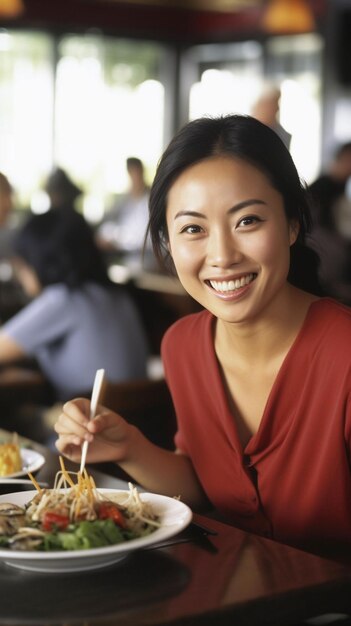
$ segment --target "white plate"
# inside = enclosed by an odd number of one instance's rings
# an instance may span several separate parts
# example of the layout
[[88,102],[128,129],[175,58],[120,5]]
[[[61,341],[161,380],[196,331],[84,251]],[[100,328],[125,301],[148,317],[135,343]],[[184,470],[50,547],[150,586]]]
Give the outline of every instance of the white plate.
[[20,452],[22,460],[22,469],[19,471],[2,477],[5,478],[15,478],[27,475],[28,471],[29,472],[33,473],[37,471],[42,467],[45,462],[44,456],[37,452],[31,449],[27,448],[21,448]]
[[[192,512],[188,506],[176,499],[151,493],[141,493],[140,497],[151,504],[156,514],[160,517],[161,527],[145,537],[135,539],[111,546],[74,551],[54,551],[50,552],[30,551],[26,552],[6,549],[0,549],[0,560],[14,567],[30,571],[56,573],[92,570],[108,566],[123,558],[129,553],[137,549],[149,547],[173,536],[183,530],[190,522],[192,518]],[[0,496],[0,502],[10,502],[22,506],[36,495],[37,491],[25,491]],[[124,490],[108,489],[98,489],[102,493],[118,494]]]

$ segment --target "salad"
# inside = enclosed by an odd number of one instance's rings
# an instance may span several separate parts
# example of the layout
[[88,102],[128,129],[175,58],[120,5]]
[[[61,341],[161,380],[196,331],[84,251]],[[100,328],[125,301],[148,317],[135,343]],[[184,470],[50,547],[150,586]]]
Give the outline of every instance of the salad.
[[[42,551],[81,550],[111,545],[145,536],[161,526],[158,517],[153,511],[151,505],[141,499],[138,490],[130,483],[128,491],[118,493],[118,500],[116,494],[101,493],[97,488],[92,477],[84,470],[83,474],[70,472],[65,469],[63,460],[60,456],[61,471],[57,473],[53,489],[42,489],[31,474],[29,475],[38,492],[23,508],[13,503],[0,503],[0,547],[16,550],[38,550]],[[71,477],[76,476],[76,483]]]

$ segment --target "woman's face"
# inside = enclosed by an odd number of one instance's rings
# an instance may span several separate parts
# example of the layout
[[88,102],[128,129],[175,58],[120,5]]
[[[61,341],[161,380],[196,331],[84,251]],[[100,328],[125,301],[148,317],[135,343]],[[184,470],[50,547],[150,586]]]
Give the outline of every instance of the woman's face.
[[204,307],[224,321],[235,322],[253,319],[280,296],[284,290],[290,262],[290,245],[296,240],[298,229],[296,224],[289,224],[285,215],[282,196],[274,189],[266,176],[255,167],[241,160],[228,157],[211,157],[188,168],[178,177],[169,191],[166,215],[170,250],[179,278],[187,292]]

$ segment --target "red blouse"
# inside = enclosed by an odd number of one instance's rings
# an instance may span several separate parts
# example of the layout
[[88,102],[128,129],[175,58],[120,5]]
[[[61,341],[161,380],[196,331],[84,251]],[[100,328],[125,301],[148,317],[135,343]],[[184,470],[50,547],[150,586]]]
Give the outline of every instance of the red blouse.
[[350,459],[351,419],[350,395],[351,387],[351,309],[327,298],[314,302],[310,307],[302,328],[285,358],[272,388],[257,432],[243,450],[239,439],[234,418],[229,408],[213,344],[213,316],[206,311],[181,318],[167,332],[161,346],[166,375],[177,413],[178,429],[175,439],[176,446],[190,457],[204,489],[213,505],[236,526],[300,547],[319,550],[351,543],[351,482]]

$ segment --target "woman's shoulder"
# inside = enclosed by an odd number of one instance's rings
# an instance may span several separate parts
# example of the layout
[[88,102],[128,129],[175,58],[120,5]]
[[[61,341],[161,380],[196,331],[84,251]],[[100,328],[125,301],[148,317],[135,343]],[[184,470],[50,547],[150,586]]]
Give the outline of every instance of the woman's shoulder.
[[347,325],[351,324],[351,307],[350,307],[335,299],[329,297],[325,297],[314,301],[310,308],[310,312],[314,315],[323,320],[336,321],[340,323],[344,322]]
[[166,331],[162,341],[162,345],[163,349],[167,349],[168,346],[180,345],[186,343],[187,345],[196,338],[196,341],[201,333],[206,333],[211,325],[213,317],[207,310],[204,310],[199,312],[184,316],[172,324]]
[[344,349],[351,339],[351,308],[344,304],[331,298],[327,297],[314,301],[310,308],[307,320],[307,325],[308,335],[315,338],[321,347],[321,340],[323,337],[323,345],[331,345],[344,351]]
[[59,307],[60,306],[65,305],[70,298],[70,290],[65,284],[61,283],[56,283],[51,285],[45,286],[39,295],[37,296],[36,301],[43,306],[51,304],[51,305]]

